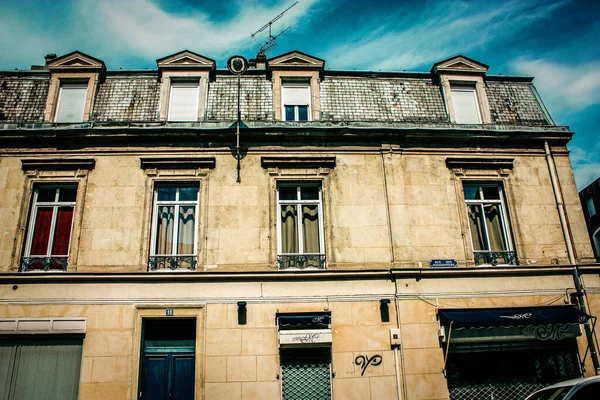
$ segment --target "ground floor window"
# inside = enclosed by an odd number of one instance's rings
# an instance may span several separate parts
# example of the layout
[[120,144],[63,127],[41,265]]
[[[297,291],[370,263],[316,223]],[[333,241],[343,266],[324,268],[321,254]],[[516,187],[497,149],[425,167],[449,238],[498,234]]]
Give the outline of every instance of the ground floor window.
[[82,350],[82,338],[49,338],[14,338],[8,339],[0,338],[0,399],[7,400],[76,400],[78,396]]
[[196,320],[192,318],[186,319],[144,319],[142,324],[143,334],[139,399],[150,400],[186,400],[194,398],[195,366],[195,352]]
[[550,341],[526,341],[450,344],[446,371],[451,400],[468,399],[521,399],[533,392],[549,384],[581,376],[581,371],[575,338]]
[[281,348],[282,399],[287,400],[303,400],[307,399],[316,400],[327,400],[331,399],[331,350],[329,346],[326,347],[313,347]]

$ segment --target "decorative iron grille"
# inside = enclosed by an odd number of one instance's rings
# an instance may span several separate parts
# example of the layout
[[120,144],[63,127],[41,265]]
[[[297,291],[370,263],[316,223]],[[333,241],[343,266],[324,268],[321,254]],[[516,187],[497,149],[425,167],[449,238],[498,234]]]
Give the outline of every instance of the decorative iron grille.
[[300,348],[283,352],[281,365],[282,375],[282,400],[327,400],[331,399],[330,365],[327,354],[328,348]]
[[25,272],[30,271],[66,271],[68,263],[68,257],[23,257],[21,263],[21,271]]
[[480,400],[520,400],[525,398],[532,393],[544,387],[545,384],[520,382],[521,383],[502,384],[498,383],[480,384],[450,388],[450,400],[471,400],[475,399]]
[[195,270],[197,266],[197,256],[180,256],[168,255],[160,256],[150,256],[148,264],[150,271],[158,270],[171,269],[171,270],[184,269]]
[[494,265],[503,264],[514,265],[518,265],[518,260],[517,255],[515,251],[504,251],[492,252],[478,251],[474,253],[474,259],[476,265],[489,264]]
[[325,263],[326,259],[325,255],[321,254],[298,254],[294,255],[278,255],[278,268],[282,270],[294,268],[295,269],[306,269],[310,268],[319,269],[325,269]]

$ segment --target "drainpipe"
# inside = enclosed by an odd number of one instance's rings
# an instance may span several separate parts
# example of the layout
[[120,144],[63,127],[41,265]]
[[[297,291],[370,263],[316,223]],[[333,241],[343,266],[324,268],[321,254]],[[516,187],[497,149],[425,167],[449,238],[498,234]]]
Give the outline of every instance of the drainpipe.
[[[400,342],[400,346],[395,346],[394,349],[395,365],[395,369],[397,385],[397,399],[400,400],[407,398],[407,385],[406,376],[405,361],[403,343],[400,320],[400,312],[398,296],[398,289],[396,277],[392,276],[392,279],[394,279],[395,291],[394,302],[396,310],[396,318],[397,326],[399,333]],[[402,386],[400,386],[400,375],[398,359],[398,350],[400,350],[400,363],[402,370]]]
[[[395,291],[394,292],[394,302],[396,313],[396,320],[398,331],[399,329],[400,346],[394,346],[394,360],[396,380],[397,390],[397,400],[401,400],[406,397],[406,380],[403,345],[400,321],[400,311],[398,301],[398,290],[397,281],[392,272],[393,267],[394,269],[395,258],[392,227],[390,213],[389,199],[387,185],[387,180],[384,156],[384,150],[381,149],[380,154],[382,174],[384,197],[388,227],[391,265],[390,270],[390,275],[394,282]],[[400,361],[399,363],[398,351],[398,347],[400,347]],[[393,149],[390,147],[389,152],[393,154]],[[400,364],[402,368],[402,374],[400,374]],[[402,375],[402,383],[401,385],[400,375]]]
[[[575,256],[564,205],[560,183],[558,179],[557,172],[553,157],[549,146],[548,141],[544,141],[544,148],[549,170],[560,221],[570,263],[573,267],[573,275],[574,283],[577,293],[576,293],[580,309],[587,314],[587,310],[584,297],[585,297],[577,267],[577,262]],[[600,369],[600,365],[594,341],[594,334],[589,321],[585,322],[584,326],[595,374],[598,375]]]

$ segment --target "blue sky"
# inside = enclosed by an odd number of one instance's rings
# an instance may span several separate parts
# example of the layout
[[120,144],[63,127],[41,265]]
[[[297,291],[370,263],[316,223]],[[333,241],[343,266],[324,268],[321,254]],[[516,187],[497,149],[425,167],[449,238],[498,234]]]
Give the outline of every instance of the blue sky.
[[[276,23],[272,31],[276,33],[289,26],[293,27],[277,40],[278,44],[269,57],[295,49],[326,59],[326,68],[343,69],[402,71],[428,71],[434,62],[461,53],[489,65],[491,74],[536,76],[534,82],[556,123],[569,126],[576,134],[569,146],[577,183],[580,189],[600,175],[600,141],[597,133],[600,121],[600,0],[568,0],[459,1],[447,0],[417,1],[382,0],[359,1],[343,0],[302,0]],[[217,60],[218,68],[225,68],[225,62],[231,55],[241,54],[249,58],[255,56],[257,47],[266,39],[266,32],[251,39],[251,34],[294,2],[294,0],[208,0],[0,0],[0,69],[27,69],[33,64],[43,64],[45,54],[52,52],[61,55],[77,49],[105,61],[110,70],[156,68],[155,60],[186,48]]]

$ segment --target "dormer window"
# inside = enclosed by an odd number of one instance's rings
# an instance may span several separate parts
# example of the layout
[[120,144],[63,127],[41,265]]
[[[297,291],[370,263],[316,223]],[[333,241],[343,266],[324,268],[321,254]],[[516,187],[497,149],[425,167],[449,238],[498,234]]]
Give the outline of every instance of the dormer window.
[[47,60],[46,66],[50,73],[50,81],[44,116],[45,121],[61,123],[79,123],[91,120],[98,83],[106,68],[102,61],[78,51],[60,57]]
[[321,110],[320,99],[320,85],[325,61],[298,51],[293,51],[267,60],[267,69],[271,76],[273,87],[273,112],[275,120],[284,121],[316,121],[320,119]]
[[55,122],[63,123],[82,122],[83,118],[88,86],[88,82],[61,82],[60,86]]
[[488,66],[465,56],[459,55],[434,64],[431,72],[439,76],[441,90],[448,114],[449,122],[459,124],[491,124],[491,117],[484,79]]
[[198,121],[199,90],[199,80],[186,80],[182,81],[172,80],[171,85],[168,121]]
[[159,114],[161,120],[179,122],[204,120],[205,116],[206,102],[208,90],[208,83],[216,68],[215,61],[188,50],[185,50],[157,60],[160,79],[160,107]]
[[451,84],[452,101],[454,109],[455,122],[459,124],[481,124],[481,119],[480,110],[475,85],[455,84]]
[[282,104],[284,111],[284,117],[285,121],[310,121],[310,90],[309,83],[288,83],[284,82],[282,86]]

